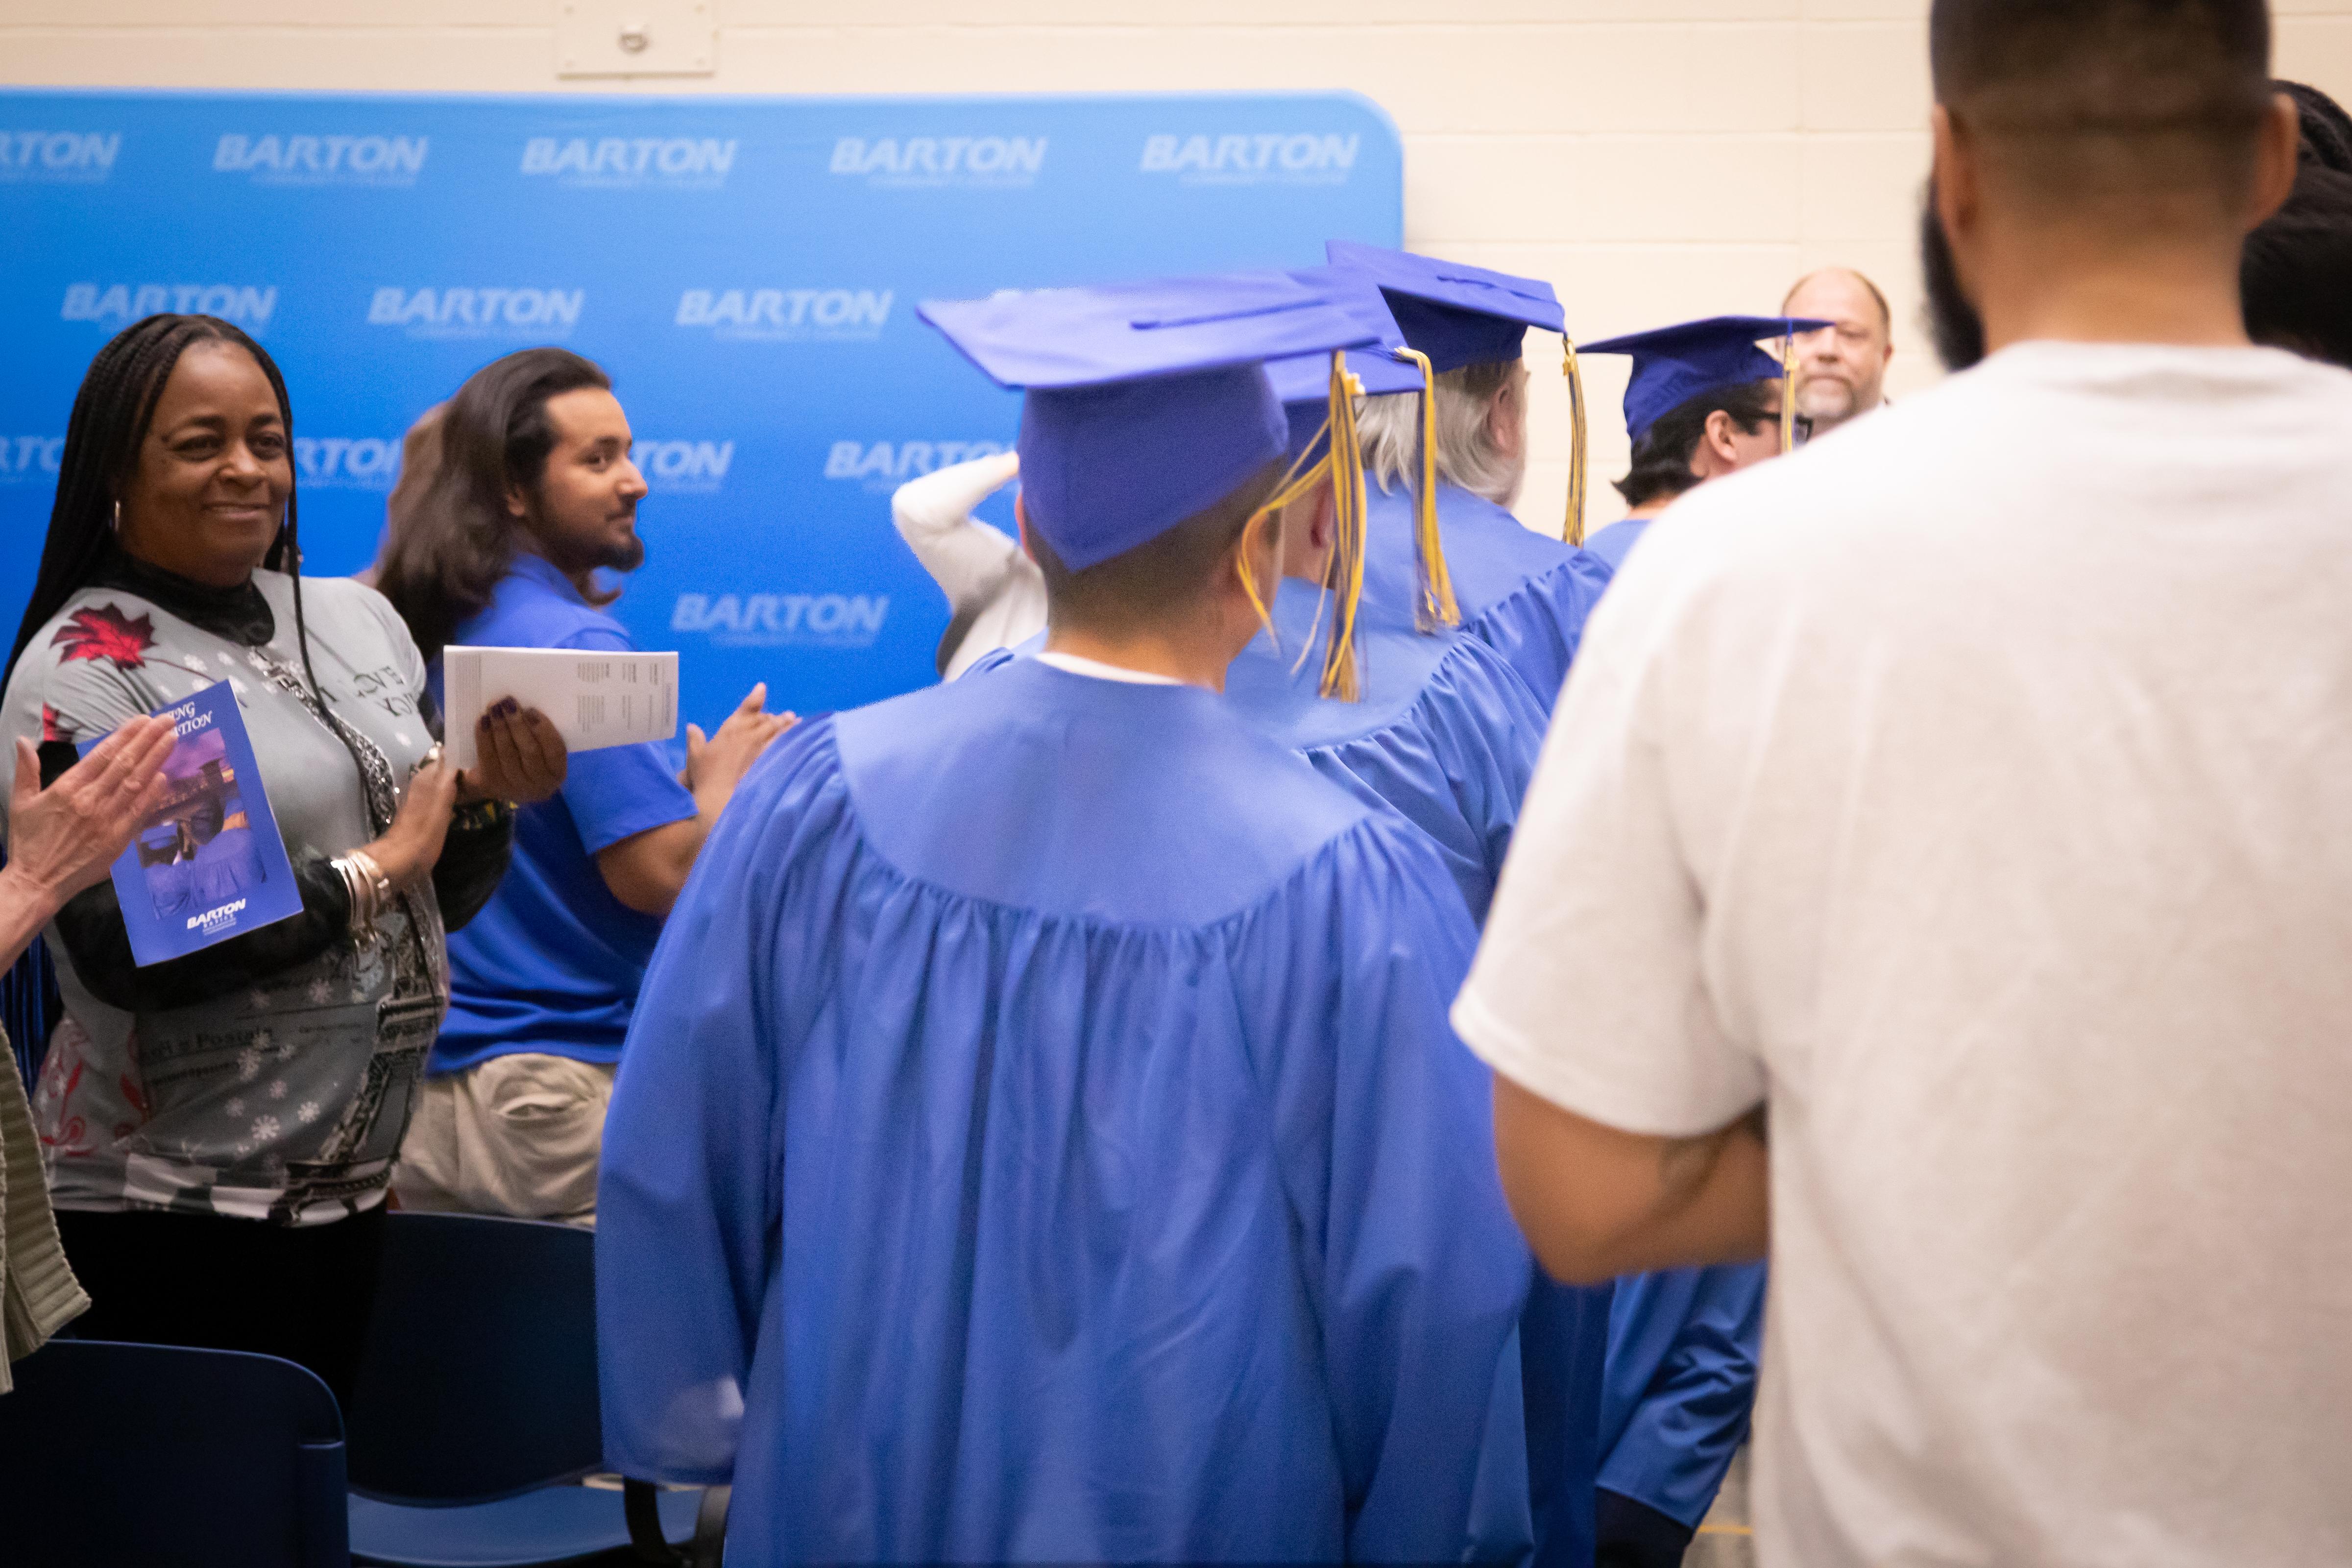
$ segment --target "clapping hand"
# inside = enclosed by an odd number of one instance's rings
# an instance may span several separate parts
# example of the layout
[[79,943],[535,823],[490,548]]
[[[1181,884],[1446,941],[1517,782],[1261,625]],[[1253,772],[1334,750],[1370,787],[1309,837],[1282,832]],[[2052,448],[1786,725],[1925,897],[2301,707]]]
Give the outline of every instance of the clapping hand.
[[736,709],[708,739],[697,725],[688,725],[688,761],[679,780],[708,806],[721,806],[765,748],[798,722],[792,713],[771,715],[763,711],[767,687],[762,683],[756,685]]
[[402,793],[393,821],[381,838],[362,847],[395,888],[409,888],[428,878],[440,858],[457,795],[457,771],[447,765],[436,745],[411,776]]
[[112,862],[122,854],[165,786],[161,766],[173,746],[177,727],[170,720],[142,715],[120,727],[46,789],[40,788],[38,754],[30,739],[18,738],[9,820],[8,870],[29,890],[55,905],[104,879]]

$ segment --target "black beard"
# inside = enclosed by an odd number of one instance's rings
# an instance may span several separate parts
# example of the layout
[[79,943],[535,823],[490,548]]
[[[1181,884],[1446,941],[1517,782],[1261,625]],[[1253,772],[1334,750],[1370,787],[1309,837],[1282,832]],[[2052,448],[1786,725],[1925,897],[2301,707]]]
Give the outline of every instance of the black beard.
[[1929,323],[1938,355],[1948,371],[1957,372],[1974,367],[1986,357],[1986,340],[1982,318],[1963,289],[1950,245],[1938,215],[1936,183],[1931,175],[1924,193],[1920,224],[1920,256]]
[[641,567],[646,558],[646,549],[642,538],[633,534],[625,544],[616,546],[606,553],[604,559],[596,563],[599,567],[624,573],[633,572]]

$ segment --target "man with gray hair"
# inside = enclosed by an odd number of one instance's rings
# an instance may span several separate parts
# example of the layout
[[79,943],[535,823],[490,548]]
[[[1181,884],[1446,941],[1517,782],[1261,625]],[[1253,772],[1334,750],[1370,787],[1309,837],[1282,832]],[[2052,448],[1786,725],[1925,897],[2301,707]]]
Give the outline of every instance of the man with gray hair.
[[[1369,478],[1365,597],[1429,621],[1444,602],[1457,610],[1461,626],[1510,662],[1548,716],[1610,571],[1580,547],[1525,528],[1508,508],[1517,498],[1527,469],[1528,371],[1521,359],[1528,329],[1563,332],[1562,311],[1549,284],[1457,263],[1341,240],[1327,246],[1333,267],[1367,275],[1377,283],[1411,350],[1425,359],[1432,372],[1434,439],[1425,455],[1421,402],[1412,394],[1369,399],[1359,421]],[[1442,581],[1423,582],[1416,540],[1428,534],[1443,536]],[[1580,537],[1580,517],[1566,530]]]

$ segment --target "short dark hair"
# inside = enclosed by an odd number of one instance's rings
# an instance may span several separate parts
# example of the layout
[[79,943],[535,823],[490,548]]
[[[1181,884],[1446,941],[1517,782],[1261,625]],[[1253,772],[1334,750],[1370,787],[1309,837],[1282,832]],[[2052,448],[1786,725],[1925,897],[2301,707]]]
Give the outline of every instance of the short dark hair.
[[2352,369],[2352,176],[2311,162],[2300,166],[2291,195],[2280,210],[2249,234],[2242,256],[2241,280],[2248,333],[2254,340]]
[[2237,200],[2252,176],[2258,128],[2273,97],[2270,72],[2272,29],[2266,0],[1935,0],[1930,17],[1930,52],[1936,96],[1958,124],[1982,136],[2027,192],[2070,206],[2112,197],[2127,214],[2148,192],[2200,190]]
[[1050,622],[1058,626],[1121,629],[1182,618],[1197,602],[1219,566],[1279,484],[1286,465],[1278,461],[1269,465],[1222,500],[1130,550],[1076,571],[1066,566],[1034,523],[1026,529],[1027,545],[1045,580]]
[[2325,91],[2306,84],[2282,79],[2274,84],[2277,90],[2288,96],[2296,105],[2300,130],[2300,156],[2304,162],[2315,162],[2339,172],[2352,173],[2352,114]]
[[1712,414],[1726,412],[1742,430],[1751,434],[1780,417],[1780,400],[1784,383],[1777,378],[1714,389],[1685,401],[1655,421],[1633,444],[1631,468],[1614,486],[1630,507],[1680,496],[1700,483],[1691,465]]
[[571,391],[610,388],[610,379],[597,364],[565,349],[541,346],[509,354],[475,372],[444,407],[440,419],[437,465],[419,489],[416,503],[391,515],[381,551],[376,585],[399,612],[425,658],[436,657],[462,622],[486,606],[520,549],[519,525],[506,507],[510,487],[534,488],[543,476],[557,437],[546,411],[550,400]]

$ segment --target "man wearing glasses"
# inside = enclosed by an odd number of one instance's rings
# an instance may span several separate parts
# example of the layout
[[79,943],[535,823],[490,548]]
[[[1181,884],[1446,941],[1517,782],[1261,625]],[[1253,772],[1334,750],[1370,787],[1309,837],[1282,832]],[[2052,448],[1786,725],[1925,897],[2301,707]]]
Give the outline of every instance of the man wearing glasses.
[[1630,507],[1627,517],[1597,532],[1585,546],[1616,571],[1650,522],[1679,497],[1698,486],[1775,457],[1811,436],[1814,422],[1801,411],[1783,418],[1790,377],[1788,361],[1757,346],[1765,340],[1780,342],[1833,327],[1828,320],[1806,318],[1724,317],[1692,322],[1585,345],[1582,354],[1626,354],[1634,361],[1623,405],[1633,447],[1630,472],[1615,486]]

